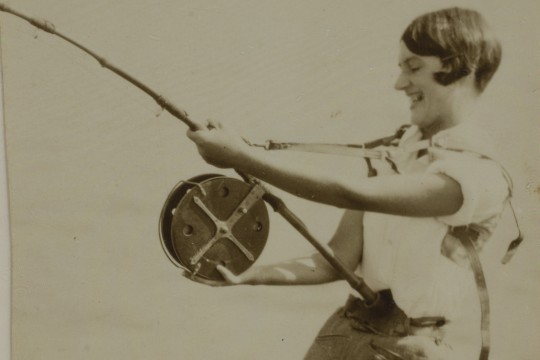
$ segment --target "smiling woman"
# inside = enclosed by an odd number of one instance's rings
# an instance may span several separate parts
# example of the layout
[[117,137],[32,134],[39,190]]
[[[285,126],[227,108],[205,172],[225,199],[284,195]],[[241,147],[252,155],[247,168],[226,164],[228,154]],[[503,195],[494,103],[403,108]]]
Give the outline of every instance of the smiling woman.
[[[298,196],[346,209],[337,231],[329,244],[336,256],[352,270],[358,270],[373,289],[379,292],[382,305],[377,307],[352,298],[328,320],[306,356],[310,360],[335,359],[471,359],[476,355],[463,344],[454,344],[445,334],[468,305],[462,295],[476,276],[482,307],[482,346],[480,358],[486,360],[489,352],[488,306],[485,285],[476,254],[492,234],[510,194],[504,170],[493,158],[493,146],[473,123],[473,111],[482,92],[500,63],[500,46],[489,34],[481,15],[474,10],[451,8],[426,14],[414,20],[403,35],[399,55],[400,74],[395,85],[411,99],[411,126],[400,139],[399,147],[406,148],[428,139],[427,145],[416,152],[395,159],[397,172],[359,180],[333,174],[307,172],[294,164],[285,163],[249,147],[240,136],[220,122],[211,121],[206,128],[187,132],[205,160],[218,167],[230,167],[249,173]],[[314,284],[335,281],[339,276],[317,253],[311,257],[249,269],[241,274],[235,274],[223,266],[217,266],[227,284]]]
[[[466,252],[448,230],[460,224],[476,224],[479,249],[498,219],[484,220],[499,210],[507,188],[497,164],[473,155],[473,150],[501,160],[513,174],[515,205],[527,238],[509,266],[500,267],[500,260],[515,230],[509,209],[481,254],[489,288],[493,319],[490,359],[536,359],[540,286],[538,260],[538,198],[532,190],[540,176],[538,169],[538,100],[537,57],[531,56],[530,45],[540,34],[540,2],[495,0],[380,1],[276,0],[271,2],[202,0],[115,0],[18,0],[4,3],[32,17],[49,20],[59,31],[84,44],[189,111],[193,119],[219,118],[225,131],[202,129],[189,135],[226,140],[218,152],[201,142],[201,152],[219,166],[247,167],[295,194],[278,193],[317,237],[330,240],[330,246],[348,268],[362,276],[388,307],[389,319],[408,321],[416,335],[380,338],[369,332],[387,326],[353,298],[320,333],[310,353],[337,358],[387,357],[419,345],[425,351],[445,351],[451,344],[453,358],[475,358],[480,346],[478,299]],[[12,244],[12,352],[16,359],[245,359],[299,359],[306,353],[324,320],[352,292],[319,255],[297,258],[314,250],[287,224],[270,213],[270,240],[252,270],[239,273],[232,267],[215,271],[219,284],[331,284],[307,287],[235,286],[217,289],[187,280],[166,259],[159,243],[157,220],[168,191],[173,185],[196,174],[217,172],[198,157],[196,148],[183,135],[186,127],[161,110],[148,96],[66,42],[8,14],[0,13],[2,68]],[[445,86],[436,79],[450,64],[447,53],[422,53],[400,39],[412,18],[446,5],[474,6],[487,18],[504,46],[504,60],[482,95],[476,94],[472,73]],[[232,124],[254,143],[266,138],[327,143],[358,143],[389,133],[410,118],[412,122],[396,147],[374,150],[395,155],[400,175],[374,159],[380,177],[365,179],[363,159],[292,152],[272,154],[237,144]],[[439,22],[460,30],[448,38],[457,42],[459,32],[476,23],[452,8]],[[414,22],[419,44],[430,37],[437,45],[448,32]],[[441,131],[450,116],[462,122]],[[296,194],[334,206],[327,206],[296,198]],[[220,157],[235,148],[231,163]],[[399,68],[400,57],[414,57]],[[233,170],[219,170],[219,174],[235,175]]]
[[470,74],[474,77],[475,85],[479,93],[483,91],[498,68],[501,60],[502,53],[500,44],[493,34],[485,21],[478,12],[463,13],[460,8],[453,8],[444,13],[438,12],[427,14],[419,18],[408,27],[402,35],[402,39],[406,46],[414,53],[421,56],[435,56],[441,60],[445,70],[435,74],[436,80],[443,85],[448,85]]
[[[430,13],[418,18],[408,26],[401,38],[400,55],[400,65],[402,72],[395,85],[396,90],[403,90],[411,97],[412,123],[418,125],[423,129],[427,127],[415,122],[423,118],[438,118],[446,124],[439,123],[429,124],[429,128],[436,126],[439,131],[455,125],[455,121],[459,121],[467,116],[467,113],[453,115],[452,111],[470,112],[468,103],[476,100],[475,95],[482,93],[499,66],[502,53],[500,44],[480,14],[473,11],[465,12],[458,8],[453,8],[443,12]],[[462,92],[459,97],[450,93],[456,91],[456,86],[449,86],[460,81],[471,81],[475,86],[459,87]],[[417,114],[425,111],[437,111],[436,115]],[[457,99],[452,103],[445,101],[448,97]],[[430,86],[436,83],[445,87]],[[425,103],[418,107],[420,102]]]
[[[436,75],[445,71],[442,60],[435,55],[421,56],[412,52],[402,40],[400,47],[400,63],[401,73],[395,84],[396,90],[403,90],[411,100],[411,123],[418,126],[422,131],[424,138],[429,138],[439,131],[447,129],[467,120],[468,114],[476,101],[478,94],[473,84],[475,80],[471,77],[456,79],[461,84],[452,84],[442,85],[437,79]],[[468,86],[461,86],[467,82]]]

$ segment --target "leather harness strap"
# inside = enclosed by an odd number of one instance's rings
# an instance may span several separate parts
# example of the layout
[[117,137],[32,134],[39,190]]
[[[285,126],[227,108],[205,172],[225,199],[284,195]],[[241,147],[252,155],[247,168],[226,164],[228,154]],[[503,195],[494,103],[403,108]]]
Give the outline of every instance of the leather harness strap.
[[[477,238],[473,234],[474,230],[468,226],[450,227],[449,233],[459,239],[462,245],[465,249],[473,272],[480,304],[481,312],[481,336],[482,344],[479,359],[484,360],[488,359],[490,348],[490,342],[489,319],[490,312],[488,290],[481,263],[473,242]],[[523,239],[511,202],[512,186],[511,179],[506,170],[499,162],[490,157],[483,154],[472,151],[462,149],[444,148],[430,142],[426,149],[432,147],[450,151],[460,152],[475,155],[482,159],[494,161],[501,166],[504,175],[509,185],[509,203],[513,213],[519,233],[517,238],[511,242],[502,261],[503,264],[507,263],[510,259]],[[403,136],[408,126],[404,124],[394,135],[379,139],[357,146],[346,145],[345,147],[349,147],[365,149],[372,149],[379,146],[388,146],[392,147],[397,145],[397,141]],[[368,168],[368,176],[377,176],[376,170],[371,163],[371,157],[381,159],[381,156],[368,156],[369,154],[359,155],[365,158]],[[291,146],[286,146],[280,147],[278,143],[272,142],[273,146],[266,146],[266,150],[277,149],[285,149]],[[382,157],[382,159],[387,160],[395,172],[399,173],[397,167],[390,157]],[[291,147],[297,147],[301,148],[298,143]],[[326,152],[319,148],[317,152]],[[331,147],[325,144],[326,150]],[[313,151],[313,149],[308,150],[302,149],[304,151]],[[343,146],[336,145],[338,147],[343,149]],[[422,151],[422,149],[414,149],[417,151]]]
[[490,315],[489,297],[485,278],[480,260],[477,252],[474,246],[470,228],[466,226],[461,226],[459,227],[451,228],[450,233],[454,236],[459,239],[462,245],[465,249],[473,272],[480,304],[481,312],[481,338],[482,344],[479,359],[482,360],[487,360],[489,355],[490,345],[489,314]]

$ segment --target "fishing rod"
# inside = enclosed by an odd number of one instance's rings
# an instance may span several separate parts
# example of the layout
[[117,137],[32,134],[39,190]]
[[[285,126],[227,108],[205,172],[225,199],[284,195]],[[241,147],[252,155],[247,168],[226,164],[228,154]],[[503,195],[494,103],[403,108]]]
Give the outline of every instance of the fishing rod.
[[[215,174],[204,174],[178,183],[169,194],[160,214],[160,236],[162,247],[173,264],[186,270],[194,277],[208,279],[223,280],[216,267],[222,264],[234,273],[239,273],[249,268],[262,252],[268,235],[268,214],[263,202],[266,202],[314,246],[317,250],[334,268],[363,298],[366,306],[383,308],[387,305],[379,301],[379,294],[370,289],[361,278],[343,264],[340,259],[334,256],[330,248],[317,240],[310,232],[307,227],[286,205],[281,199],[272,193],[256,177],[237,171],[244,181]],[[158,105],[185,124],[193,131],[205,129],[203,125],[191,119],[186,111],[178,107],[146,85],[88,48],[59,32],[51,22],[32,18],[17,11],[0,2],[0,11],[11,14],[28,22],[35,27],[60,38],[75,46],[96,60],[102,67],[111,71],[137,87],[154,99]],[[379,140],[368,145],[374,146]]]

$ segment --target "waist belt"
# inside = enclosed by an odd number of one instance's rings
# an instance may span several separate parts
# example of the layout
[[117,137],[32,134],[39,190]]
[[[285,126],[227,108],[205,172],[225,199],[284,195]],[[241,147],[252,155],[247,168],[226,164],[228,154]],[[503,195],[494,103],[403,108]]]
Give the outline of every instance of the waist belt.
[[385,336],[394,336],[401,337],[414,334],[416,329],[423,328],[431,328],[436,329],[445,325],[448,321],[443,317],[435,316],[415,318],[410,318],[398,307],[394,301],[390,290],[384,290],[379,293],[380,298],[376,306],[372,306],[366,305],[364,301],[351,295],[347,301],[343,308],[343,315],[347,318],[351,320],[351,326],[357,330]]

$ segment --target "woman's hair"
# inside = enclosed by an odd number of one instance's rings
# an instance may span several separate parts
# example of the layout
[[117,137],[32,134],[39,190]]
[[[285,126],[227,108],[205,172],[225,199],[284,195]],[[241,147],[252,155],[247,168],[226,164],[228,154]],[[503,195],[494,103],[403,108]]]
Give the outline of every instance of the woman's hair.
[[502,54],[500,43],[492,33],[482,16],[474,10],[464,9],[455,7],[425,14],[417,18],[407,27],[402,36],[402,40],[410,51],[421,56],[436,56],[441,59],[444,71],[435,74],[436,81],[443,85],[448,85],[469,74],[473,74],[476,88],[480,94],[484,90],[499,66]]

